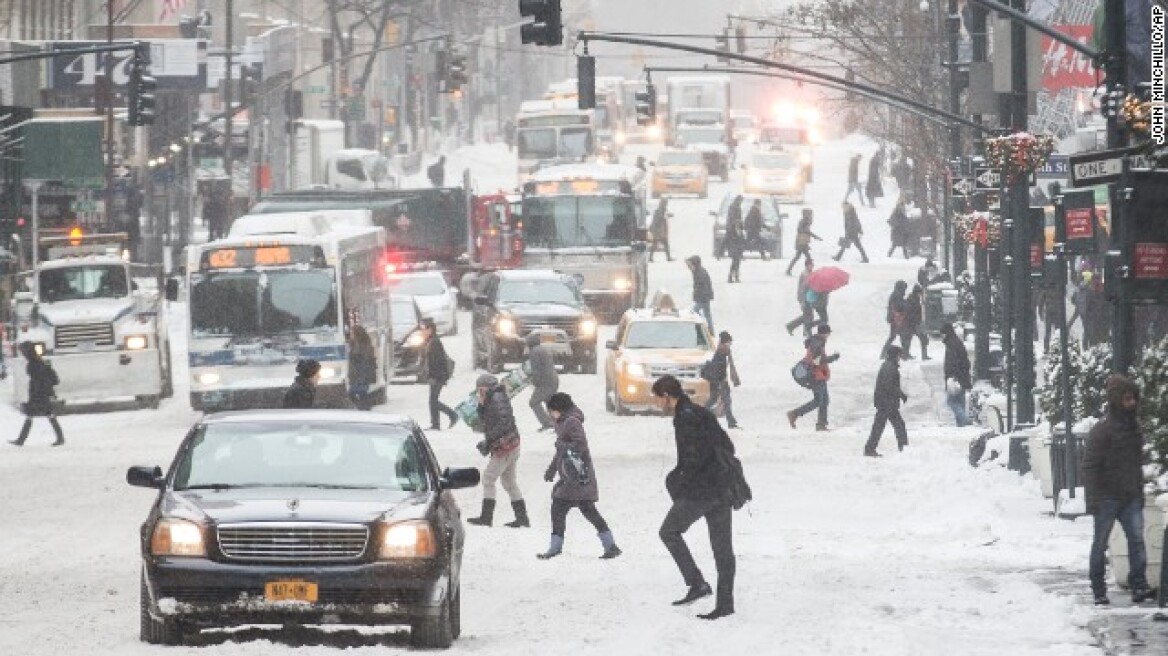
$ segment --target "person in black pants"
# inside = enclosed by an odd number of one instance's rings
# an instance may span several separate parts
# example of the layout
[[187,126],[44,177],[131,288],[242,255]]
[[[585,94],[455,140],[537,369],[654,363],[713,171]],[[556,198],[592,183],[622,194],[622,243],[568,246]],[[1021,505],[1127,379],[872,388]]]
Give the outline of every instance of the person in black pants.
[[711,412],[693,403],[685,393],[679,380],[675,376],[667,375],[656,380],[651,390],[662,411],[672,416],[678,456],[677,466],[666,476],[666,488],[674,501],[659,530],[659,535],[678,567],[688,588],[687,593],[673,605],[686,605],[713,593],[686,544],[683,535],[698,519],[705,517],[718,575],[716,605],[710,613],[699,615],[703,619],[716,619],[735,613],[733,593],[736,565],[732,539],[732,506],[729,497],[729,474],[718,461],[719,450],[733,454],[734,445]]
[[370,411],[375,401],[370,393],[370,388],[376,381],[377,360],[370,336],[362,326],[352,326],[349,348],[349,398],[359,410]]
[[649,230],[650,242],[648,262],[654,262],[653,258],[659,246],[663,247],[668,262],[672,260],[669,243],[669,219],[672,215],[668,209],[668,199],[662,198],[655,209]]
[[573,508],[579,508],[584,517],[595,527],[604,550],[601,559],[612,559],[622,554],[611,531],[594,504],[598,501],[598,488],[585,432],[583,426],[584,416],[567,393],[557,392],[548,399],[548,409],[555,422],[556,439],[554,456],[545,473],[545,481],[556,481],[552,491],[552,505],[551,509],[552,529],[549,548],[546,552],[536,555],[540,559],[545,560],[561,555],[564,540],[567,513]]
[[801,256],[811,260],[810,247],[810,243],[812,239],[821,240],[820,237],[811,231],[811,227],[813,220],[813,211],[809,208],[802,209],[802,217],[798,225],[795,244],[795,253],[789,265],[786,274],[790,276],[795,265]]
[[56,437],[51,446],[59,446],[65,443],[62,430],[55,416],[52,405],[53,389],[59,382],[59,378],[48,362],[43,359],[32,342],[25,341],[21,343],[19,348],[27,363],[26,371],[29,379],[28,399],[24,407],[26,416],[18,439],[9,442],[16,446],[22,446],[29,436],[33,417],[47,417]]
[[445,414],[449,420],[449,427],[453,427],[459,416],[450,408],[441,402],[439,397],[442,388],[446,385],[452,374],[449,359],[438,335],[434,321],[428,318],[422,320],[422,329],[426,340],[425,363],[426,378],[429,385],[429,392],[430,430],[441,430],[439,420],[439,413]]
[[908,442],[905,425],[900,413],[900,404],[908,398],[901,388],[899,367],[901,358],[901,349],[895,345],[888,345],[885,350],[885,360],[879,371],[874,392],[874,406],[877,410],[869,438],[864,446],[863,456],[881,457],[876,449],[887,423],[892,423],[899,450],[903,451]]
[[844,215],[844,236],[840,241],[840,250],[832,259],[839,261],[849,246],[855,246],[859,251],[861,255],[863,263],[868,263],[869,261],[860,239],[863,232],[862,227],[855,208],[850,202],[845,201],[842,206]]
[[907,284],[904,280],[898,280],[895,284],[886,306],[886,320],[891,328],[883,348],[884,350],[897,339],[901,337],[907,324],[907,302],[905,295]]
[[728,283],[740,282],[740,266],[746,243],[742,222],[736,219],[732,219],[728,222],[724,239],[726,252],[732,261],[728,275]]

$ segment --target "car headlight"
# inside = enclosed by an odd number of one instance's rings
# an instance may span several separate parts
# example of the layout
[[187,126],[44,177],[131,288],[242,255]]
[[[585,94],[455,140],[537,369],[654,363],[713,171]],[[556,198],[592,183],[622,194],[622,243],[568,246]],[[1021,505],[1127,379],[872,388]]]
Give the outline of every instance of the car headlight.
[[433,531],[429,523],[421,521],[410,521],[387,526],[383,532],[379,554],[380,559],[429,558],[436,556],[436,544]]
[[127,350],[141,350],[146,348],[148,344],[148,337],[141,335],[135,335],[131,336],[127,336],[124,340],[124,348]]
[[810,164],[811,162],[811,157],[809,153],[804,153],[800,155],[800,162],[805,165]]
[[750,184],[755,185],[761,185],[765,182],[763,177],[759,174],[753,173],[748,176],[748,180]]
[[632,286],[632,282],[627,278],[622,276],[614,279],[614,288],[619,291],[628,291]]
[[593,319],[582,319],[579,325],[580,334],[584,337],[590,337],[596,334],[597,322]]
[[516,322],[514,319],[507,317],[499,317],[496,322],[496,329],[499,334],[506,337],[513,337],[517,335],[517,327]]
[[647,374],[647,370],[645,364],[635,363],[627,363],[625,367],[627,374],[632,377],[644,378]]
[[648,136],[652,139],[657,139],[661,138],[662,134],[662,128],[658,125],[650,125],[647,130]]
[[155,556],[171,556],[202,557],[206,555],[202,527],[187,520],[164,518],[155,525],[151,540],[151,554]]
[[414,348],[421,346],[425,341],[425,337],[420,331],[413,331],[407,338],[405,342],[406,346]]
[[800,177],[797,173],[793,173],[787,176],[787,184],[793,186],[798,184]]
[[615,143],[620,144],[624,144],[626,141],[626,137],[625,133],[621,132],[615,132],[614,139]]
[[213,372],[207,372],[196,375],[197,382],[202,385],[213,385],[219,383],[220,379],[220,374]]
[[319,374],[321,379],[329,379],[337,376],[338,372],[336,368],[324,366],[326,367],[321,367]]

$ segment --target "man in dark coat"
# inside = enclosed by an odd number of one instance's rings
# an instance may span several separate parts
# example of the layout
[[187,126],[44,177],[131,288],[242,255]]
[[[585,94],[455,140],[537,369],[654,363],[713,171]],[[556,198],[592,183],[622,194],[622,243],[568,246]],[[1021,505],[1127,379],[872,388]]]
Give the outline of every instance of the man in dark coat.
[[293,383],[285,392],[282,407],[286,409],[311,409],[314,403],[315,393],[321,370],[321,366],[319,362],[313,359],[305,359],[298,361],[296,367],[296,376]]
[[842,205],[844,217],[844,236],[840,242],[840,250],[832,259],[839,261],[848,247],[855,246],[861,254],[863,263],[870,262],[860,239],[863,231],[856,209],[851,203],[845,201]]
[[723,405],[728,427],[732,429],[740,428],[733,414],[732,387],[740,386],[740,380],[735,366],[731,349],[733,338],[727,331],[722,331],[719,335],[719,343],[712,357],[708,366],[710,393],[705,408],[712,411],[720,400]]
[[813,394],[812,400],[793,410],[786,413],[791,428],[796,428],[797,418],[818,409],[816,431],[827,432],[828,408],[830,400],[827,384],[830,379],[830,364],[839,359],[839,353],[828,355],[826,351],[826,343],[832,331],[828,324],[820,324],[815,335],[805,340],[806,354],[803,360],[811,367],[812,375],[811,390]]
[[437,161],[427,168],[427,176],[433,187],[442,187],[444,183],[444,170],[446,158],[443,154]]
[[429,386],[429,394],[430,430],[440,430],[439,414],[445,414],[449,420],[449,427],[453,427],[458,419],[458,414],[440,401],[440,391],[448,382],[452,374],[450,367],[451,362],[438,335],[435,323],[432,319],[422,319],[422,330],[426,340],[425,355],[425,377]]
[[491,526],[496,503],[496,483],[500,482],[510,497],[516,520],[505,524],[510,527],[526,527],[530,526],[524,499],[517,483],[517,465],[520,454],[520,435],[517,428],[510,399],[506,389],[495,376],[484,374],[475,382],[479,401],[478,412],[485,438],[476,445],[481,454],[491,457],[482,475],[483,498],[481,511],[478,517],[467,519],[468,523],[483,526]]
[[900,404],[908,398],[901,388],[900,377],[900,348],[894,345],[888,345],[885,350],[885,360],[879,371],[874,391],[874,406],[877,410],[869,437],[864,447],[863,456],[882,457],[876,450],[887,423],[891,422],[897,439],[898,449],[902,451],[908,443],[905,425],[900,413]]
[[966,394],[972,388],[971,365],[967,350],[963,341],[956,333],[952,324],[946,323],[940,328],[945,350],[943,369],[946,388],[947,404],[954,414],[957,427],[963,427],[969,425]]
[[750,209],[747,213],[744,223],[745,239],[746,242],[744,250],[758,250],[760,257],[764,260],[768,260],[769,256],[762,238],[762,234],[764,223],[762,208],[762,200],[756,198],[753,202]]
[[663,247],[668,262],[672,260],[669,244],[669,219],[672,215],[668,212],[668,199],[662,198],[659,202],[654,212],[650,225],[650,238],[649,259],[651,263],[659,246]]
[[899,279],[895,284],[886,306],[886,320],[890,327],[889,335],[883,347],[884,350],[903,334],[907,320],[907,303],[904,295],[907,290],[907,283]]
[[727,224],[724,239],[724,248],[731,261],[727,283],[733,283],[740,282],[740,265],[747,242],[741,220],[735,219],[730,219]]
[[524,339],[528,350],[528,363],[530,370],[530,380],[532,387],[532,392],[529,402],[529,406],[535,415],[541,426],[540,431],[549,430],[556,426],[543,405],[558,391],[559,381],[553,354],[549,347],[542,345],[539,334],[530,334]]
[[555,393],[548,401],[549,411],[554,419],[556,432],[555,453],[545,473],[545,481],[553,482],[551,514],[552,532],[548,551],[536,556],[545,560],[557,556],[562,552],[568,512],[573,508],[579,508],[584,517],[595,527],[604,550],[601,559],[612,559],[622,554],[611,531],[594,504],[598,501],[598,489],[585,431],[583,427],[584,415],[567,393]]
[[711,333],[715,332],[714,323],[712,318],[711,303],[714,297],[711,279],[706,269],[702,266],[700,256],[694,255],[686,259],[686,263],[692,273],[694,310],[702,314],[706,319],[708,327]]
[[865,190],[869,203],[869,207],[875,207],[875,199],[883,197],[883,190],[880,177],[881,157],[879,153],[875,153],[869,161]]
[[1089,560],[1089,575],[1095,603],[1099,605],[1108,604],[1105,575],[1105,554],[1113,525],[1118,520],[1127,538],[1130,567],[1128,581],[1134,602],[1138,603],[1154,596],[1146,577],[1147,558],[1144,537],[1144,481],[1142,469],[1144,440],[1137,418],[1140,394],[1138,387],[1125,377],[1113,373],[1106,382],[1107,406],[1105,417],[1090,430],[1081,464],[1087,513],[1094,516],[1094,533]]
[[927,349],[929,341],[923,323],[923,290],[918,283],[912,290],[904,302],[905,312],[905,321],[903,330],[901,334],[901,343],[903,350],[903,355],[907,360],[912,358],[910,350],[913,337],[918,337],[921,345],[922,360],[930,360]]
[[844,200],[845,202],[849,200],[852,193],[855,192],[859,194],[861,202],[863,204],[864,194],[864,190],[859,181],[859,167],[862,157],[859,153],[855,153],[849,160],[848,173],[848,188]]
[[711,412],[693,403],[684,392],[679,379],[667,374],[655,381],[652,391],[664,413],[672,416],[678,457],[677,466],[666,476],[666,486],[673,503],[659,531],[660,537],[674,559],[688,588],[687,595],[672,603],[683,606],[713,593],[695,562],[683,535],[698,519],[705,517],[708,528],[718,576],[716,604],[712,612],[698,616],[704,619],[717,619],[734,613],[733,591],[736,563],[732,541],[732,504],[729,493],[730,475],[717,456],[719,452],[734,454],[734,445]]
[[890,248],[887,255],[890,258],[895,250],[900,247],[905,258],[908,259],[907,247],[909,242],[909,223],[905,201],[903,196],[898,201],[893,210],[888,221],[890,228]]
[[18,438],[9,442],[16,446],[22,446],[29,436],[33,417],[47,417],[56,437],[51,446],[62,446],[65,442],[62,430],[55,416],[53,406],[54,387],[59,383],[59,378],[49,363],[43,359],[32,342],[24,341],[19,346],[20,352],[27,362],[26,371],[28,378],[28,398],[24,408],[26,417]]
[[795,245],[795,253],[787,269],[787,276],[791,275],[793,268],[801,256],[811,260],[810,247],[811,239],[820,240],[822,239],[812,231],[811,228],[813,221],[813,213],[811,208],[803,208],[801,219],[797,227],[797,231]]

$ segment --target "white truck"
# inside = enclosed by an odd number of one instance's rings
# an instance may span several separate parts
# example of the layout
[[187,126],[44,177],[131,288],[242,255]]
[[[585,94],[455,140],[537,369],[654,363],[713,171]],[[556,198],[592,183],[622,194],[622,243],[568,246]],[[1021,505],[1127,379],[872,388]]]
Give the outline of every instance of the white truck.
[[701,152],[710,175],[718,175],[724,181],[728,179],[734,149],[733,128],[730,111],[731,105],[731,90],[729,78],[720,76],[704,76],[700,77],[671,77],[666,82],[669,99],[669,135],[674,146]]
[[290,161],[289,190],[323,189],[360,190],[371,189],[392,189],[397,187],[397,181],[389,170],[389,160],[377,151],[368,149],[345,148],[344,122],[336,120],[303,119],[294,122],[295,136]]
[[[58,401],[66,407],[128,402],[151,408],[173,393],[171,359],[167,326],[167,309],[160,266],[130,264],[123,256],[124,234],[78,237],[44,238],[41,244],[50,256],[19,278],[21,289],[15,293],[12,303],[13,328],[19,342],[31,341],[50,363],[61,380],[55,391]],[[16,403],[27,403],[28,381],[23,362],[13,362]],[[61,246],[50,243],[60,239]]]

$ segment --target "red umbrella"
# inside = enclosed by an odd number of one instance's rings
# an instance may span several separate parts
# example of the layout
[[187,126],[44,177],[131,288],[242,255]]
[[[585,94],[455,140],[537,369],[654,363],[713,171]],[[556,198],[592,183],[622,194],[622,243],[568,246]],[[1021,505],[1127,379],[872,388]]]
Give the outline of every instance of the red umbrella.
[[815,270],[810,273],[806,281],[807,287],[820,294],[832,292],[844,286],[849,282],[850,276],[847,272],[837,267],[831,266],[827,266]]

